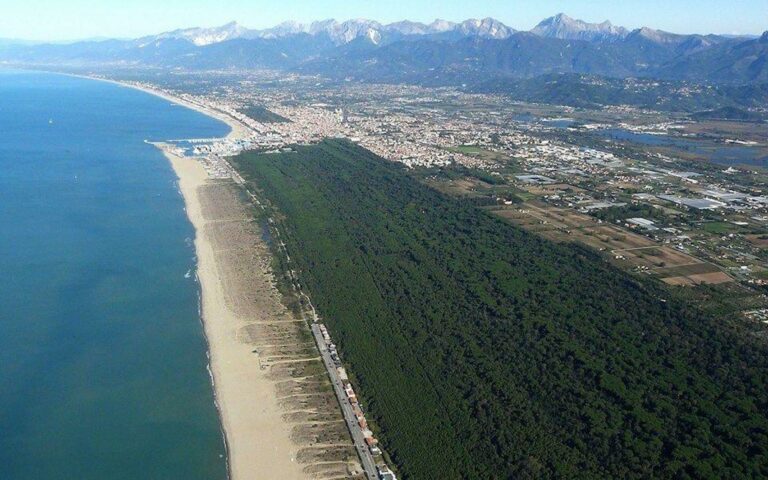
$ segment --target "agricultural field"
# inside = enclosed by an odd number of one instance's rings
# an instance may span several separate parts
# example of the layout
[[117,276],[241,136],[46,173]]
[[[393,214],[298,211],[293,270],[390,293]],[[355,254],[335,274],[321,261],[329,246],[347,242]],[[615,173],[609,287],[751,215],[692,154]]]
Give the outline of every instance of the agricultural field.
[[495,161],[499,161],[502,163],[511,163],[510,157],[506,154],[492,151],[479,146],[471,145],[463,145],[454,147],[447,149],[450,151],[481,159]]
[[734,281],[731,277],[714,265],[668,245],[664,245],[646,237],[609,223],[601,222],[593,217],[569,209],[552,207],[538,201],[531,201],[520,205],[488,208],[489,212],[552,241],[578,243],[604,253],[609,261],[628,270],[640,270],[653,275],[671,285],[719,284]]
[[739,226],[733,224],[728,222],[707,222],[701,224],[701,230],[707,233],[718,235],[723,235],[738,232],[742,230]]

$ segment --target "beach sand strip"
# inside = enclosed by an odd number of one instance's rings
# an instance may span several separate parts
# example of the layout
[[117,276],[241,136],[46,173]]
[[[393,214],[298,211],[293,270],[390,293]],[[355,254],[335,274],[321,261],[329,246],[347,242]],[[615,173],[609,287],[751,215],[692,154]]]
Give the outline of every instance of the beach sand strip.
[[211,368],[217,403],[227,442],[230,474],[233,479],[315,479],[360,478],[361,468],[329,381],[306,323],[288,310],[276,285],[271,264],[271,253],[261,234],[261,228],[242,191],[233,181],[209,179],[202,165],[192,158],[184,158],[163,150],[179,179],[179,185],[185,201],[187,214],[196,231],[195,247],[198,259],[197,273],[201,288],[203,321],[209,346]]

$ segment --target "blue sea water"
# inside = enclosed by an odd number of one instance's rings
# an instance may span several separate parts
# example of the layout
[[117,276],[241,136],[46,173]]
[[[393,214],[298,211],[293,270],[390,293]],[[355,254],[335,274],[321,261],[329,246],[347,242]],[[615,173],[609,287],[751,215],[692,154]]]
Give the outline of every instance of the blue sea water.
[[207,368],[206,345],[198,310],[198,288],[194,278],[193,229],[186,217],[173,170],[160,152],[143,140],[222,136],[228,132],[227,125],[148,94],[102,82],[51,74],[0,71],[0,480],[47,479],[226,479],[225,449]]
[[727,145],[708,143],[698,140],[675,137],[668,135],[656,135],[645,133],[640,133],[618,128],[598,130],[599,135],[616,140],[632,142],[642,145],[673,147],[683,152],[697,155],[706,160],[719,164],[731,166],[736,165],[747,165],[764,167],[768,166],[768,158],[765,154],[763,149],[749,146]]

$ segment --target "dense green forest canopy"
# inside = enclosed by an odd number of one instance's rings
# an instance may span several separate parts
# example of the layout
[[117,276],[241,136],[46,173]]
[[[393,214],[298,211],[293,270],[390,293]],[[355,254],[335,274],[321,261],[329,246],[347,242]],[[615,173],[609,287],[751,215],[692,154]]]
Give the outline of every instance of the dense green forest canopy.
[[250,105],[238,111],[258,122],[265,123],[288,123],[291,121],[281,116],[262,106],[256,105]]
[[708,120],[730,120],[750,122],[758,122],[763,120],[766,118],[762,114],[733,107],[724,107],[719,109],[706,111],[697,112],[691,115],[691,119],[699,121]]
[[768,368],[764,349],[718,324],[656,284],[635,279],[580,247],[550,243],[493,217],[474,206],[437,193],[412,178],[403,168],[345,141],[330,141],[284,154],[244,153],[234,163],[251,185],[270,204],[299,277],[334,336],[386,447],[404,477],[412,479],[473,478],[756,478],[768,476]]

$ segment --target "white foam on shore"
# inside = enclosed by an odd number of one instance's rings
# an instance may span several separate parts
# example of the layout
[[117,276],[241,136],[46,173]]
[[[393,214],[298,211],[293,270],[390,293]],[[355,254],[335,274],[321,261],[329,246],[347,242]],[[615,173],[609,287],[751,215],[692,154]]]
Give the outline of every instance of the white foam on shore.
[[202,285],[198,276],[197,259],[195,255],[194,277],[197,288],[197,303],[198,319],[206,344],[206,348],[205,352],[206,358],[206,368],[213,394],[213,403],[219,418],[219,427],[224,447],[224,453],[225,467],[228,480],[232,479],[232,474],[230,464],[230,448],[228,442],[223,420],[221,407],[218,398],[215,379],[212,369],[211,362],[211,350],[210,341],[206,332],[203,315],[202,294]]

